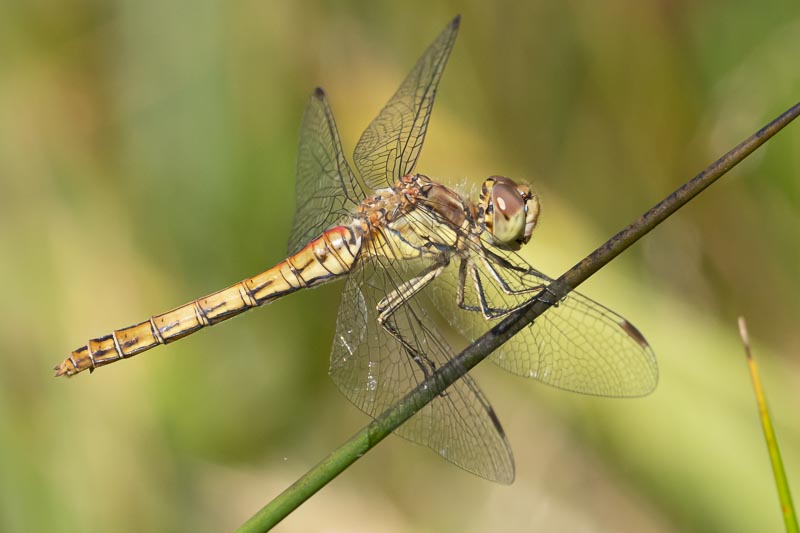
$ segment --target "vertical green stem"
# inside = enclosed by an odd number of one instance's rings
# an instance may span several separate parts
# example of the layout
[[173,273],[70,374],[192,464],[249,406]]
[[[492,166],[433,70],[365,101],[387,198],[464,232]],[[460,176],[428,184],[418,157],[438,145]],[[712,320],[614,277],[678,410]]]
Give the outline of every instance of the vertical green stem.
[[751,353],[749,339],[744,318],[740,317],[739,322],[740,333],[744,344],[749,369],[765,438],[781,505],[781,509],[787,533],[799,533],[796,513],[793,504],[789,485],[784,468],[776,435],[774,431],[758,369],[756,362]]

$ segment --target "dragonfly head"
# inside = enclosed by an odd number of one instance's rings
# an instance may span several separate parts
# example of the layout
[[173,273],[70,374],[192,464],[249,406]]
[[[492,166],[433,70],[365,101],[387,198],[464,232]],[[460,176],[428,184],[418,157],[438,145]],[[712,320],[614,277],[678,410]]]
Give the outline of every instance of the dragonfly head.
[[508,250],[518,250],[523,244],[527,244],[537,223],[540,209],[539,201],[536,195],[532,194],[528,186],[518,184],[509,178],[501,176],[491,176],[483,182],[480,197],[481,205],[484,216],[484,223],[492,237],[495,245]]

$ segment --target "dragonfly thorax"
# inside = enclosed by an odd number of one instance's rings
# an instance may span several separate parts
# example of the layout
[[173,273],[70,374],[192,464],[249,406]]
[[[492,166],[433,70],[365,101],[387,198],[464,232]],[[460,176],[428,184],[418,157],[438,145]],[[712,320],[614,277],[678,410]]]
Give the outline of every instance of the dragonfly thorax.
[[420,188],[415,176],[408,176],[396,182],[391,188],[377,189],[373,194],[362,201],[357,210],[358,215],[372,228],[389,224],[408,213],[415,205],[420,192]]
[[435,212],[437,220],[443,222],[452,227],[460,228],[468,217],[469,205],[457,192],[441,184],[435,182],[423,174],[414,174],[402,177],[390,188],[377,190],[374,194],[363,201],[358,209],[358,214],[373,227],[390,224],[405,216],[423,204],[427,210]]
[[505,176],[491,176],[483,182],[480,197],[480,206],[483,213],[484,226],[488,230],[496,245],[509,250],[518,250],[523,244],[527,244],[537,223],[540,210],[540,204],[537,196],[531,193],[530,188],[523,184],[518,184]]

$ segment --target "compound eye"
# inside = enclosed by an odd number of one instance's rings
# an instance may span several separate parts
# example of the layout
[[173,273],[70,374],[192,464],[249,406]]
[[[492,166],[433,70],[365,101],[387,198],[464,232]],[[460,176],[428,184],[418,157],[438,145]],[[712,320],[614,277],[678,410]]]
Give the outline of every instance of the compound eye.
[[524,241],[526,225],[526,201],[515,184],[498,180],[493,186],[491,204],[493,208],[493,235],[497,242],[513,249],[518,249]]

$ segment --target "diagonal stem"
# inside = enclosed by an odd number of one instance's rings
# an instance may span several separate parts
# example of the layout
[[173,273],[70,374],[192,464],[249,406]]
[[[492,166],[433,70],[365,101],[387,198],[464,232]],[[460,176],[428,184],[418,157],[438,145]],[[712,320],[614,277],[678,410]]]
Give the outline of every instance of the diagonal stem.
[[255,514],[236,531],[243,533],[262,532],[270,529],[419,410],[495,350],[563,297],[684,205],[800,115],[800,101],[725,154],[578,263],[543,290],[540,296],[547,292],[551,297],[534,297],[530,304],[511,314],[469,346],[404,397],[393,407],[383,413]]

